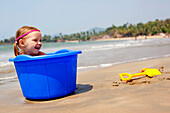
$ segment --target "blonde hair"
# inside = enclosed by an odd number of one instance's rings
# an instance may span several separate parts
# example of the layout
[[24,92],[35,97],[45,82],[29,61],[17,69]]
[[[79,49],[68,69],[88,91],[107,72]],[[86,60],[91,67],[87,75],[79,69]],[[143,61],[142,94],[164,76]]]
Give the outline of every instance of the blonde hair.
[[[22,35],[32,30],[39,30],[37,28],[30,26],[25,26],[21,27],[21,28],[17,30],[15,38],[16,39]],[[24,35],[23,37],[17,40],[14,44],[14,55],[17,56],[19,55],[19,48],[18,50],[19,41],[20,39],[24,39],[25,37]]]

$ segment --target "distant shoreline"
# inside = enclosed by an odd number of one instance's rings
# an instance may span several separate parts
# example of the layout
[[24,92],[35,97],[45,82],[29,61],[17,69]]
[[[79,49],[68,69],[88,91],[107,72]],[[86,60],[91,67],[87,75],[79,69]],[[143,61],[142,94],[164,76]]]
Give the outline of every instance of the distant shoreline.
[[[157,35],[149,36],[145,36],[141,35],[143,36],[132,37],[128,37],[116,38],[103,38],[92,40],[88,40],[91,41],[107,41],[111,40],[109,41],[114,40],[131,40],[135,39],[133,40],[144,39],[151,39],[164,38],[170,38],[167,36]],[[82,41],[75,40],[71,41],[66,40],[65,42],[71,42],[69,43],[80,42],[84,42]],[[4,44],[0,44],[1,45],[11,45],[15,43],[2,43]],[[57,42],[42,42],[45,43],[59,43]]]
[[[133,40],[137,39],[135,40],[142,39],[152,39],[165,38],[169,38],[164,36],[158,35],[154,35],[152,36],[137,36],[136,38],[134,37],[129,37],[115,38],[104,38],[92,40],[88,40],[91,41],[106,41],[119,40]],[[64,41],[66,42],[70,42],[74,43],[75,42],[79,42],[78,40],[73,40],[75,41]],[[80,41],[80,43],[81,42],[83,41]]]
[[116,38],[100,39],[97,39],[97,41],[102,41],[115,40],[134,40],[137,39],[135,40],[142,39],[152,39],[165,38],[169,38],[167,37],[166,37],[158,35],[153,35],[155,36],[144,36],[130,37]]

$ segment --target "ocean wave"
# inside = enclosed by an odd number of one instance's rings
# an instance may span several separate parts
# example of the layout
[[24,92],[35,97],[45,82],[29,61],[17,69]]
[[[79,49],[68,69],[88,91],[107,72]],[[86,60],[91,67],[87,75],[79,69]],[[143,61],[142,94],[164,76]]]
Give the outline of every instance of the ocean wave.
[[88,70],[93,69],[104,68],[112,66],[119,64],[121,64],[133,62],[146,60],[158,58],[161,58],[157,56],[155,57],[151,57],[141,58],[133,60],[126,61],[118,62],[111,63],[101,64],[91,66],[87,66],[77,67],[78,70]]
[[0,67],[11,66],[14,64],[11,62],[5,61],[7,62],[0,62]]
[[115,43],[104,45],[94,45],[90,47],[88,47],[84,50],[85,52],[94,51],[108,50],[111,49],[116,49],[130,47],[135,47],[144,45],[144,43],[137,43],[132,41],[130,42],[125,42],[119,43]]
[[163,56],[168,57],[170,56],[170,54],[168,54]]
[[136,61],[140,61],[145,60],[156,58],[157,57],[148,57],[144,58],[141,58],[136,60]]
[[81,50],[86,52],[93,51],[107,50],[112,49],[117,49],[121,48],[134,47],[148,46],[152,46],[165,45],[169,45],[170,43],[170,39],[162,40],[164,39],[160,40],[162,39],[149,39],[145,40],[127,40],[117,41],[119,42],[115,41],[110,41],[103,43],[95,43],[92,45],[84,45],[82,49],[81,47]]
[[95,65],[97,66],[87,66],[77,67],[78,70],[86,69],[97,68],[99,66]]
[[76,68],[80,70],[83,69],[89,69],[103,67],[101,68],[112,66],[114,64],[111,63],[107,63],[109,64],[102,64],[90,66],[86,66],[78,67]]
[[0,80],[4,80],[13,79],[17,77],[15,76],[12,76],[8,77],[4,77],[0,78]]
[[114,64],[111,63],[107,63],[109,64],[100,64],[100,67],[104,67],[103,68],[112,66]]

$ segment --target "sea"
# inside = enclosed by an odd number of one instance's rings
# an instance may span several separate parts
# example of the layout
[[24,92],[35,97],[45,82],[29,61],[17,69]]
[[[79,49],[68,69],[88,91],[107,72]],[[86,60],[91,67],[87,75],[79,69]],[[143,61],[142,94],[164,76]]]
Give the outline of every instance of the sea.
[[[103,68],[119,64],[137,61],[141,61],[143,60],[159,58],[164,57],[169,57],[170,55],[170,38],[155,38],[151,39],[143,39],[133,40],[135,39],[127,40],[119,40],[99,41],[92,41],[74,42],[70,42],[50,43],[43,43],[42,46],[41,51],[48,53],[56,52],[57,51],[63,49],[77,50],[81,50],[82,52],[83,53],[78,55],[78,64],[77,68],[78,72],[97,69]],[[17,80],[17,76],[15,70],[15,68],[13,62],[9,62],[8,59],[14,55],[13,50],[13,45],[0,45],[0,84],[4,84],[4,83],[13,81]]]

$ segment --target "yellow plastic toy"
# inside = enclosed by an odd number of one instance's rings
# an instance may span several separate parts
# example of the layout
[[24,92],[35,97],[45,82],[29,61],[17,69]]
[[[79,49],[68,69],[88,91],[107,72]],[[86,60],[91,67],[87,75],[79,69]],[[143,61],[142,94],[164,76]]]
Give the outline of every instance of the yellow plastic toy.
[[[130,81],[131,79],[131,78],[135,77],[144,76],[148,75],[146,76],[152,77],[156,75],[161,75],[162,73],[157,69],[153,69],[143,68],[140,72],[140,73],[131,74],[127,73],[120,73],[119,75],[122,81]],[[125,78],[124,79],[124,77],[125,77]]]

